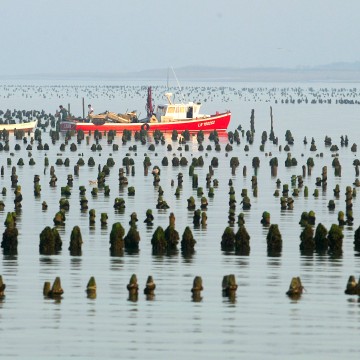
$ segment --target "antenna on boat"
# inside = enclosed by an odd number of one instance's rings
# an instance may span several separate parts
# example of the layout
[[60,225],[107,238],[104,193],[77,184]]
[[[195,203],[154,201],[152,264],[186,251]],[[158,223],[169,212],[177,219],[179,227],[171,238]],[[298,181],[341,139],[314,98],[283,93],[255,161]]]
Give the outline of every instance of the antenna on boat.
[[167,91],[169,91],[169,69],[168,67],[167,76]]
[[184,97],[182,92],[181,87],[178,80],[175,72],[172,66],[171,68],[173,73],[176,80],[177,84],[179,88],[179,91],[183,102],[184,104]]

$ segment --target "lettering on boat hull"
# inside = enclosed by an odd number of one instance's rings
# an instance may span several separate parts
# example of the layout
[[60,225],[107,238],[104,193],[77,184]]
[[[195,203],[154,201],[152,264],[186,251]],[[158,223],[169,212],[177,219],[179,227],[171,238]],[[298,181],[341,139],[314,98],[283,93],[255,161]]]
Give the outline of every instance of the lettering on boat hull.
[[215,123],[214,119],[213,121],[209,121],[201,123],[198,124],[198,128],[199,127],[205,126],[203,127],[214,125]]

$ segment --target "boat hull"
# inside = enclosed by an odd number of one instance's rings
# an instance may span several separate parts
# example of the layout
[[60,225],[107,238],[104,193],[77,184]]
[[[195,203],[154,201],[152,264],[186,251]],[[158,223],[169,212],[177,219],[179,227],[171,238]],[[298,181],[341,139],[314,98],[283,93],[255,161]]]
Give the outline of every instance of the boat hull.
[[25,122],[27,123],[6,124],[0,124],[0,131],[4,130],[12,132],[16,130],[31,131],[33,131],[36,126],[37,126],[38,120],[34,120],[36,121]]
[[215,130],[222,132],[227,130],[231,117],[230,111],[225,113],[217,114],[204,118],[169,122],[141,123],[116,123],[106,122],[102,125],[96,125],[92,123],[80,122],[70,123],[72,122],[62,122],[59,128],[63,131],[74,130],[78,131],[81,130],[86,132],[98,130],[99,131],[108,131],[113,130],[121,132],[125,130],[135,131],[139,131],[144,128],[151,132],[157,130],[164,132],[172,132],[173,130],[182,131],[187,130],[191,132],[195,132],[202,131],[207,132]]

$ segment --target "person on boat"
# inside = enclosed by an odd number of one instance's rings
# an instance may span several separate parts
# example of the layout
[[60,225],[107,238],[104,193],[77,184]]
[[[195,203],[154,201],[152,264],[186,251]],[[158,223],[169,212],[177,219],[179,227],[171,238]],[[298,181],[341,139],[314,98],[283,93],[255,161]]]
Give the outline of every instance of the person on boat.
[[68,115],[68,111],[61,105],[59,106],[60,110],[59,113],[60,111],[61,120],[64,121],[66,120]]
[[88,115],[86,120],[84,121],[89,123],[90,121],[91,123],[92,116],[94,115],[94,111],[90,103],[88,106]]
[[88,117],[92,116],[94,112],[93,108],[92,107],[90,103],[88,106]]

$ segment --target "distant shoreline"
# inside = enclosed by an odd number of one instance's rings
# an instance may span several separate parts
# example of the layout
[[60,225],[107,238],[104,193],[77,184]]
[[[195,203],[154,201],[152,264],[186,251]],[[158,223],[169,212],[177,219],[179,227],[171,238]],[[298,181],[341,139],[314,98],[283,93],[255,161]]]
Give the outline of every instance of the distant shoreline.
[[[185,67],[183,68],[175,69],[177,77],[182,81],[226,82],[274,82],[278,83],[280,82],[299,83],[303,82],[352,83],[360,82],[360,68],[345,68],[335,69],[326,67],[303,69],[259,68],[247,69],[225,68],[197,67]],[[122,73],[94,73],[38,74],[6,75],[0,75],[0,81],[23,80],[79,80],[83,81],[106,80],[123,80],[132,81],[147,80],[166,81],[168,69],[155,69],[136,72]],[[173,82],[173,76],[170,76],[171,81]]]

